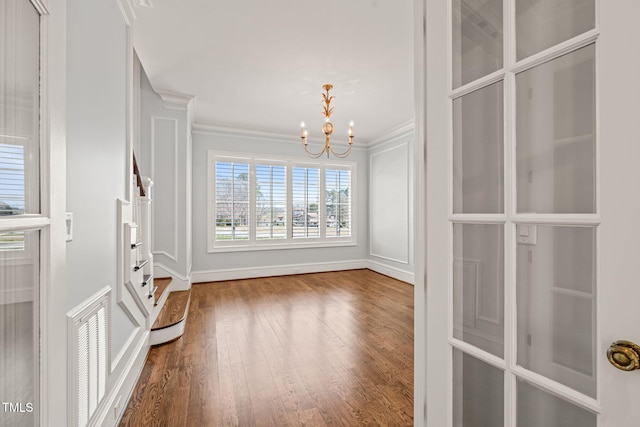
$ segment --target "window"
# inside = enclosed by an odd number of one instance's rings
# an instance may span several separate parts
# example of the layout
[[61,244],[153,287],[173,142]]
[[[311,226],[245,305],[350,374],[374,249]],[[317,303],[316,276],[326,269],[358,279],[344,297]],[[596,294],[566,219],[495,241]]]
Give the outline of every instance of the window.
[[352,220],[354,190],[351,177],[355,166],[349,162],[334,164],[316,162],[312,164],[292,159],[281,159],[209,152],[209,251],[250,250],[278,247],[353,245],[355,243]]
[[215,164],[215,183],[216,187],[215,194],[216,217],[215,239],[219,241],[230,240],[249,240],[249,220],[250,216],[249,203],[249,164],[220,161]]
[[351,171],[344,169],[327,169],[326,174],[325,188],[326,205],[327,237],[350,236],[351,230],[351,201],[350,197],[351,179]]
[[[25,213],[25,207],[24,146],[21,144],[15,144],[0,142],[0,216],[19,215]],[[24,249],[24,232],[0,233],[0,251],[16,251]],[[0,141],[14,139],[7,136],[2,136]]]
[[320,237],[319,223],[320,181],[320,168],[297,167],[293,167],[292,172],[292,215],[293,229],[292,238],[299,238]]
[[286,239],[287,198],[286,177],[287,170],[286,166],[282,165],[256,164],[256,200],[255,204],[256,208],[256,240],[269,239]]

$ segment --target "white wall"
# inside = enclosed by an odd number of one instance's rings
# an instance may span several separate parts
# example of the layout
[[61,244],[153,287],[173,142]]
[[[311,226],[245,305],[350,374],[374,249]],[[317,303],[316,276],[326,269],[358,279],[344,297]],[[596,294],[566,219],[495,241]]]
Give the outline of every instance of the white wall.
[[[67,210],[74,214],[74,239],[67,244],[67,309],[72,309],[105,286],[117,287],[117,198],[124,198],[127,172],[126,124],[127,30],[116,1],[92,2],[69,0],[68,5],[68,18],[67,175]],[[112,298],[113,331],[112,342],[112,356],[119,353],[134,327]]]
[[408,282],[413,283],[414,277],[413,230],[413,126],[408,126],[396,136],[384,137],[369,150],[369,183],[369,237],[370,245],[368,254],[372,269]]
[[363,268],[367,266],[368,248],[368,161],[367,152],[362,149],[354,149],[347,160],[357,163],[356,170],[357,175],[353,179],[357,187],[356,204],[356,246],[294,249],[266,250],[224,253],[207,253],[207,183],[208,179],[207,154],[210,149],[225,152],[260,154],[293,157],[308,161],[298,136],[299,128],[292,124],[291,135],[279,138],[272,135],[237,131],[227,132],[195,128],[193,134],[193,282],[238,277],[251,277],[278,274],[287,274],[350,268]]
[[[130,182],[128,102],[131,60],[130,29],[125,22],[120,4],[116,0],[102,1],[68,0],[67,5],[67,142],[66,148],[67,198],[66,210],[73,213],[73,240],[66,245],[66,308],[68,312],[84,306],[87,300],[106,287],[110,288],[111,308],[106,396],[98,404],[95,415],[98,425],[113,425],[116,420],[142,366],[148,345],[148,332],[144,320],[140,313],[125,312],[118,303],[119,270],[118,229],[118,200],[128,200]],[[72,393],[74,367],[69,365],[67,390],[61,389],[59,393]],[[74,360],[69,350],[65,350],[67,359]],[[113,410],[118,401],[120,406]]]
[[152,191],[152,250],[154,257],[154,264],[163,268],[165,273],[169,273],[187,287],[190,280],[191,264],[192,259],[191,252],[191,132],[189,112],[190,97],[167,97],[163,98],[154,91],[144,71],[142,69],[140,74],[141,88],[141,152],[138,156],[141,175],[150,177],[154,183]]

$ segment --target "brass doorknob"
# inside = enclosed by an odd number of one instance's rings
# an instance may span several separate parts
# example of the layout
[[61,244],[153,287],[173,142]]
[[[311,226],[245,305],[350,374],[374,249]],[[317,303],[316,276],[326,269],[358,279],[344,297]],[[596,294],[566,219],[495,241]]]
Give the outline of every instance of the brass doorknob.
[[620,340],[611,344],[611,345],[607,351],[607,355],[608,359],[613,366],[624,371],[631,371],[640,369],[640,346],[632,342],[624,340]]

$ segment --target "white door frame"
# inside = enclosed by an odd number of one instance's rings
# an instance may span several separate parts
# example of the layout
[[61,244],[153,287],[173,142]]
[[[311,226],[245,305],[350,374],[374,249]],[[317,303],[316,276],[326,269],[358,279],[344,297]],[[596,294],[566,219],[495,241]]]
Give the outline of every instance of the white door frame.
[[41,271],[40,316],[41,338],[40,425],[66,425],[67,372],[66,297],[65,269],[66,251],[66,90],[66,0],[31,0],[41,13],[41,173],[42,216],[49,218],[49,224],[41,233]]
[[426,139],[425,124],[426,102],[426,29],[425,0],[414,0],[414,88],[415,122],[413,154],[414,206],[414,239],[414,384],[414,426],[422,427],[426,426],[427,402],[426,395],[427,369],[426,362],[427,358],[426,337],[427,330],[426,303],[426,234]]

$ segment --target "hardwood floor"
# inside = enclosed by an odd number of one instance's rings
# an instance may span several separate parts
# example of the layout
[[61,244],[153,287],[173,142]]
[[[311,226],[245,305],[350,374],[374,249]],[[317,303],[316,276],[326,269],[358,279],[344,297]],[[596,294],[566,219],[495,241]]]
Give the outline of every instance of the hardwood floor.
[[120,426],[385,426],[411,426],[413,422],[413,287],[369,270],[348,271],[199,284],[192,286],[192,297],[185,334],[176,341],[151,349],[146,363],[121,422]]

